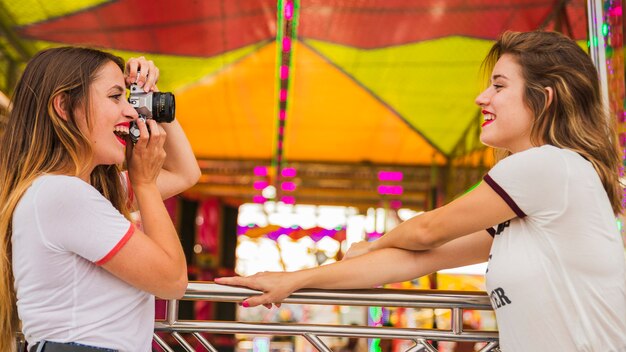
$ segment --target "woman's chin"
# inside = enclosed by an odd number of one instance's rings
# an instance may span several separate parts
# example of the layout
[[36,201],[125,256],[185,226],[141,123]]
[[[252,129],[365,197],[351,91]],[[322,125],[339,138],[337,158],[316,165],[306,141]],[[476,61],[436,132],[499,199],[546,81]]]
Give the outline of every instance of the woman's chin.
[[491,143],[491,139],[487,136],[486,136],[482,133],[481,132],[479,139],[482,144],[489,147],[493,147],[495,146]]
[[102,162],[98,163],[98,165],[109,165],[107,166],[114,165],[120,165],[124,163],[125,159],[125,155],[120,155],[122,156],[117,156],[109,158],[108,158]]

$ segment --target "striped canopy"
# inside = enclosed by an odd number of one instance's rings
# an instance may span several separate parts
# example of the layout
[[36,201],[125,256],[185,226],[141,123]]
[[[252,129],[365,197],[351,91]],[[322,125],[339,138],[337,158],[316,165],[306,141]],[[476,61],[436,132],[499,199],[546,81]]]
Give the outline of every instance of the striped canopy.
[[[282,149],[284,160],[346,164],[415,165],[445,165],[457,155],[460,148],[465,154],[479,147],[477,132],[482,118],[474,100],[484,84],[479,65],[495,39],[505,30],[527,31],[536,29],[559,30],[579,40],[586,38],[585,1],[488,0],[300,0],[294,2],[297,20],[292,48],[290,84]],[[225,160],[270,160],[275,156],[278,114],[278,72],[281,48],[277,43],[281,1],[263,0],[0,0],[3,26],[24,46],[36,50],[52,45],[77,44],[105,48],[125,57],[145,55],[161,68],[160,90],[174,92],[177,100],[177,117],[185,129],[198,159]]]
[[[478,110],[472,101],[482,86],[478,70],[482,59],[496,37],[504,30],[560,29],[580,40],[586,37],[585,1],[487,0],[301,0],[295,48],[295,68],[285,140],[285,159],[292,160],[364,161],[408,164],[442,162],[477,118]],[[277,2],[270,0],[120,0],[114,1],[92,0],[71,1],[3,0],[3,5],[21,39],[34,41],[37,47],[60,43],[92,45],[117,51],[125,57],[143,55],[151,57],[162,69],[161,89],[175,92],[178,100],[177,115],[186,128],[197,156],[216,158],[270,158],[275,134],[277,50],[275,44],[277,21]]]

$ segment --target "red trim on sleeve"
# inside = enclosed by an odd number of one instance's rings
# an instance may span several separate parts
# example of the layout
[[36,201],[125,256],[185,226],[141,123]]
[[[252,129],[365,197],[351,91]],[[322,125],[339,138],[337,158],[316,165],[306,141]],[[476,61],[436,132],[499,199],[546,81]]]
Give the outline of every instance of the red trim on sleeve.
[[109,253],[105,255],[102,259],[101,259],[94,263],[99,266],[103,265],[109,261],[114,255],[118,253],[121,249],[128,241],[134,233],[135,231],[135,226],[131,223],[129,228],[125,235],[122,238]]

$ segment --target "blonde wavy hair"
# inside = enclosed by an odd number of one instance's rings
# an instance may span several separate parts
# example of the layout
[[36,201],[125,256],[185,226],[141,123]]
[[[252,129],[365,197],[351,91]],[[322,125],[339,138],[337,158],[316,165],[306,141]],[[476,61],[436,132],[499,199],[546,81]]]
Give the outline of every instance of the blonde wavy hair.
[[[531,141],[535,146],[541,141],[557,147],[571,150],[579,154],[592,163],[601,180],[616,215],[621,213],[623,188],[619,176],[622,160],[616,130],[616,121],[612,119],[603,104],[598,73],[589,56],[571,39],[559,33],[538,31],[530,32],[508,32],[503,34],[490,50],[482,65],[484,74],[490,74],[499,58],[505,54],[512,55],[520,66],[525,83],[524,100],[533,113],[535,118],[531,132]],[[552,103],[548,103],[548,96],[545,87],[551,87],[553,91]],[[503,151],[497,151],[496,159],[501,159],[511,153]]]
[[[92,151],[88,140],[78,127],[76,119],[76,111],[82,110],[87,118],[87,126],[91,129],[93,125],[90,120],[90,83],[96,79],[102,67],[109,62],[114,62],[123,72],[125,63],[121,58],[99,50],[75,47],[62,47],[41,51],[30,60],[17,84],[12,100],[10,113],[0,140],[0,234],[1,238],[0,263],[0,351],[11,351],[15,343],[15,333],[18,327],[15,292],[13,287],[11,238],[12,234],[12,216],[18,202],[35,179],[41,175],[47,173],[77,176],[86,171],[92,159]],[[91,185],[100,191],[121,213],[130,219],[126,191],[120,179],[120,165],[99,165],[93,171],[90,177]],[[58,95],[64,98],[67,119],[59,117],[53,106],[53,101]]]

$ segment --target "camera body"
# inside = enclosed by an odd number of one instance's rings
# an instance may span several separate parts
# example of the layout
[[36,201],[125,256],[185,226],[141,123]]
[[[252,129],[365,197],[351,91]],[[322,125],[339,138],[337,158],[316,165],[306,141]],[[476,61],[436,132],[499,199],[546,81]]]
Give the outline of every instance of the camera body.
[[[130,85],[130,94],[128,100],[129,102],[138,113],[140,118],[144,119],[153,119],[157,122],[163,122],[168,123],[174,120],[175,116],[175,98],[173,94],[168,92],[145,92],[142,88],[135,84]],[[133,143],[136,143],[140,135],[139,129],[134,121],[130,124],[130,136]]]

